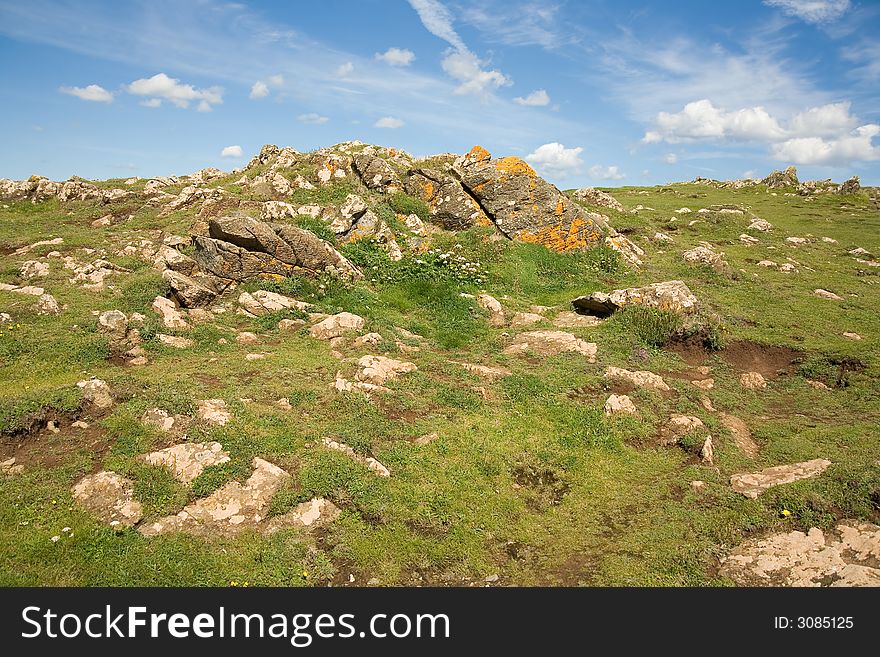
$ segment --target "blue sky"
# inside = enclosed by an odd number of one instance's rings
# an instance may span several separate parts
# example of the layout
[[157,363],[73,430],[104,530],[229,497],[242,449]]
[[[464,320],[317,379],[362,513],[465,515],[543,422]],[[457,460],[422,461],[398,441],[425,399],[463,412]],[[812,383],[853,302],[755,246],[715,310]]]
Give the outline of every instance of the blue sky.
[[465,151],[478,142],[497,155],[522,155],[551,181],[565,187],[657,184],[702,176],[728,180],[796,164],[802,179],[860,175],[864,184],[880,184],[880,3],[863,0],[739,0],[735,2],[588,0],[341,0],[231,3],[218,0],[148,0],[127,2],[0,0],[0,177],[24,178],[36,172],[60,180],[74,174],[94,178],[184,174],[209,165],[228,170],[241,165],[266,142],[308,150],[350,139],[401,147],[416,155]]

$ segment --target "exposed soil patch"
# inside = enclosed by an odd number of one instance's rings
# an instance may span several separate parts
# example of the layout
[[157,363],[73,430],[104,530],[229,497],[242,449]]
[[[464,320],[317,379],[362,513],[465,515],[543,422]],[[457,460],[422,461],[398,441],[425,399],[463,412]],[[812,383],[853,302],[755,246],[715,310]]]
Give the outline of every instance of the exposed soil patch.
[[780,346],[766,345],[744,340],[729,344],[720,354],[721,358],[726,362],[739,370],[749,372],[757,372],[770,379],[783,375],[789,374],[795,369],[795,365],[801,362],[803,358],[803,353],[788,347]]
[[683,339],[679,338],[675,338],[665,345],[664,349],[680,356],[688,365],[695,366],[702,364],[712,353],[708,348],[701,336],[697,335],[693,335]]
[[554,470],[530,464],[520,464],[514,468],[512,472],[515,483],[529,492],[526,502],[529,507],[537,511],[545,511],[548,507],[560,504],[564,496],[570,489],[570,485],[561,478]]
[[62,465],[78,452],[85,451],[91,455],[97,467],[102,461],[102,457],[112,445],[112,440],[108,439],[104,430],[96,424],[92,423],[85,429],[71,426],[71,420],[55,418],[59,430],[57,434],[43,427],[21,437],[17,443],[3,441],[0,445],[0,461],[14,456],[17,464],[23,465],[27,468],[38,466],[45,468],[54,468]]
[[55,422],[56,426],[67,425],[79,419],[82,414],[81,410],[63,412],[52,408],[43,408],[22,418],[17,427],[7,432],[0,433],[0,445],[14,444],[40,432],[47,426],[48,422]]

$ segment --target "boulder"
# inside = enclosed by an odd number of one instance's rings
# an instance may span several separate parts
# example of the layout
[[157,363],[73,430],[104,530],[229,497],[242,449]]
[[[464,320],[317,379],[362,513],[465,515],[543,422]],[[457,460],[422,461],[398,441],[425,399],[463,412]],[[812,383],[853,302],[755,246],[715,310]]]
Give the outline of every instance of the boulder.
[[577,189],[572,193],[572,197],[590,205],[609,208],[621,212],[626,212],[625,208],[611,195],[595,188],[588,187]]
[[684,252],[682,256],[685,261],[692,264],[705,264],[717,269],[723,266],[724,262],[723,260],[724,252],[716,252],[712,246],[706,243],[701,243],[700,245]]
[[842,301],[844,299],[836,294],[827,290],[823,289],[814,289],[814,295],[820,298],[828,300]]
[[859,176],[853,176],[839,186],[838,194],[842,195],[851,194],[857,193],[861,189]]
[[243,215],[222,217],[210,220],[208,228],[209,237],[197,236],[193,238],[196,249],[194,258],[203,271],[225,280],[241,281],[256,277],[286,276],[292,273],[315,275],[325,272],[345,277],[360,278],[358,269],[330,245],[309,231],[290,225],[269,224]]
[[310,336],[315,338],[327,340],[339,337],[350,331],[360,331],[364,326],[365,322],[364,318],[354,314],[346,312],[342,312],[326,318],[311,327],[309,331]]
[[608,316],[625,306],[634,305],[685,314],[693,312],[698,308],[698,300],[683,281],[674,280],[650,284],[637,288],[618,289],[609,293],[597,292],[574,299],[572,304],[576,310],[600,317]]
[[487,216],[477,201],[464,190],[460,182],[454,176],[431,169],[419,168],[410,171],[406,184],[406,193],[420,199],[428,205],[433,221],[448,230],[462,230],[478,225],[489,226],[493,223]]
[[207,277],[194,278],[167,268],[163,273],[163,279],[168,283],[172,296],[182,307],[193,308],[204,306],[212,302],[218,295],[218,290],[207,285],[215,282]]
[[172,329],[185,329],[190,327],[184,314],[178,308],[173,301],[165,297],[157,296],[150,307],[153,311],[160,315],[164,327]]
[[401,361],[382,356],[367,355],[359,359],[357,364],[358,368],[355,379],[360,382],[381,386],[387,381],[393,379],[402,374],[414,371],[418,368],[414,363]]
[[252,293],[244,292],[239,296],[238,302],[245,311],[255,316],[260,316],[276,312],[287,309],[293,309],[305,311],[312,307],[310,304],[276,293],[264,290],[258,290]]
[[110,387],[105,381],[95,378],[87,380],[80,381],[76,384],[82,391],[84,401],[99,410],[106,410],[113,406],[113,396]]
[[530,352],[544,356],[552,356],[564,353],[577,353],[587,357],[588,362],[596,362],[597,345],[583,340],[570,333],[561,331],[545,330],[543,331],[535,331],[518,334],[511,345],[504,349],[504,354],[515,355]]
[[400,178],[396,172],[386,160],[380,157],[368,154],[358,154],[353,159],[352,168],[368,188],[385,193],[399,192],[402,188],[402,184]]

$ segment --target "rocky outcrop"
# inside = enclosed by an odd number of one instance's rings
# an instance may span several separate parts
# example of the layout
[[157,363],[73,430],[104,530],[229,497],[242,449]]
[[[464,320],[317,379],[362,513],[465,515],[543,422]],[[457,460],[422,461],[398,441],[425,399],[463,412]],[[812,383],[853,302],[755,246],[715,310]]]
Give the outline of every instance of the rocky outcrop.
[[552,356],[568,352],[581,354],[587,357],[588,362],[596,362],[597,345],[583,340],[570,333],[560,331],[547,330],[527,332],[517,335],[512,344],[503,350],[506,355],[516,355],[530,352],[541,356]]
[[771,188],[798,187],[799,183],[796,167],[790,166],[783,171],[774,171],[760,182]]
[[196,250],[194,259],[203,271],[222,280],[242,281],[260,277],[286,276],[294,273],[312,275],[327,273],[349,278],[360,278],[361,274],[357,268],[329,244],[309,231],[290,225],[271,224],[243,215],[217,218],[209,221],[208,236],[195,236],[193,240]]
[[612,209],[621,212],[626,212],[625,208],[611,195],[598,189],[588,187],[577,189],[571,194],[574,199],[582,201],[590,205]]
[[748,498],[755,499],[767,489],[780,485],[818,476],[831,465],[831,461],[824,459],[815,459],[810,461],[767,468],[759,472],[735,474],[731,476],[730,482],[733,489]]
[[138,523],[142,516],[142,505],[134,499],[134,485],[132,481],[110,471],[101,471],[92,475],[86,476],[73,487],[72,492],[74,499],[83,507],[101,520],[114,525],[132,526]]
[[596,292],[573,299],[572,304],[577,311],[601,317],[608,316],[625,306],[632,305],[659,309],[684,314],[694,312],[698,307],[698,300],[683,281],[675,280],[650,284],[644,287],[613,290],[612,293]]
[[446,173],[426,168],[418,168],[410,171],[406,183],[406,193],[420,199],[428,205],[433,221],[448,230],[462,230],[478,225],[493,225],[475,198],[465,192],[457,178]]
[[352,167],[367,188],[385,193],[399,192],[403,187],[399,176],[392,166],[383,158],[368,154],[360,154],[353,158]]

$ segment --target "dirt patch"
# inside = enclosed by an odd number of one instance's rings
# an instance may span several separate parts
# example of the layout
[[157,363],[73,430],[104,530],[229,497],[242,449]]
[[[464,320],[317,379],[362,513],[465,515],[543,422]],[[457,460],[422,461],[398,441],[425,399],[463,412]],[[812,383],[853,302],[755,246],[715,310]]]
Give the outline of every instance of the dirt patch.
[[219,377],[215,375],[205,374],[196,374],[195,377],[198,381],[207,386],[211,388],[219,388],[223,387],[223,380]]
[[24,465],[26,469],[38,466],[45,468],[54,468],[62,465],[78,452],[85,451],[92,457],[96,467],[102,462],[102,458],[112,445],[112,440],[108,439],[104,430],[95,423],[90,423],[86,429],[71,426],[72,419],[55,417],[54,421],[59,431],[57,434],[49,430],[44,422],[42,427],[20,437],[16,443],[4,441],[0,445],[0,461],[14,456],[17,464]]
[[667,343],[664,348],[667,351],[677,354],[689,365],[694,366],[701,365],[712,353],[707,347],[704,340],[698,335],[693,335],[683,339],[677,338]]
[[560,504],[564,496],[570,489],[570,485],[562,479],[562,475],[550,468],[525,463],[518,465],[513,469],[512,474],[516,486],[526,490],[527,494],[526,502],[529,507],[537,511],[546,511],[548,507]]
[[720,354],[721,358],[736,369],[746,372],[757,372],[769,379],[792,373],[796,365],[802,361],[804,353],[787,347],[761,344],[744,340],[729,344]]

